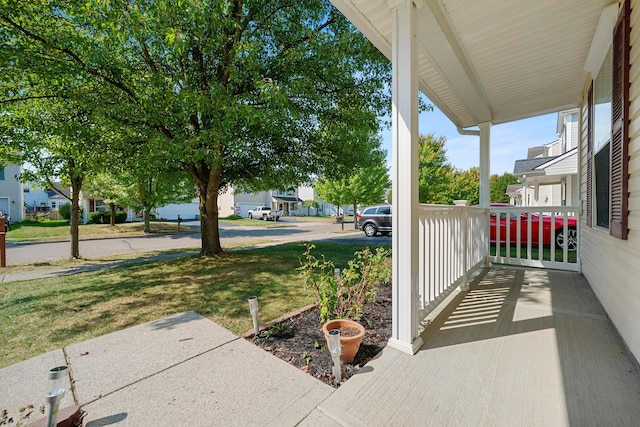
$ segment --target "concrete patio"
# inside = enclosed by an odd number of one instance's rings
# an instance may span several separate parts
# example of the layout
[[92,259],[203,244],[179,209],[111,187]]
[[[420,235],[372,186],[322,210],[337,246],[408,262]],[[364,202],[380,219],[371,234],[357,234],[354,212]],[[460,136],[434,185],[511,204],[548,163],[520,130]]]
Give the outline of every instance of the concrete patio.
[[46,388],[46,369],[64,363],[70,366],[74,390],[66,396],[62,406],[78,403],[86,413],[84,426],[124,425],[135,426],[215,425],[388,426],[392,425],[529,426],[637,426],[640,421],[640,376],[607,317],[584,278],[576,273],[503,267],[495,267],[480,274],[468,293],[452,294],[450,303],[423,332],[424,346],[414,357],[389,348],[336,391],[195,313],[187,312],[73,345],[0,370],[0,409],[14,410],[31,402],[37,408]]

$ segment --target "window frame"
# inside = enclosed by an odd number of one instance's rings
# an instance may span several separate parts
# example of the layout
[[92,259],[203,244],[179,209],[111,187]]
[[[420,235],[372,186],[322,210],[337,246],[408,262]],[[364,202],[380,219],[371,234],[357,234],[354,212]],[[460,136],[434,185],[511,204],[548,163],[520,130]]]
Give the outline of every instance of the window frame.
[[[629,123],[630,25],[630,1],[626,0],[622,3],[619,15],[613,31],[612,56],[611,133],[609,141],[609,188],[608,201],[609,219],[608,230],[610,235],[623,240],[627,240],[628,228],[628,167]],[[587,95],[587,131],[586,140],[587,146],[586,173],[587,177],[586,202],[586,218],[587,226],[594,227],[594,200],[595,192],[594,183],[596,179],[594,173],[596,153],[594,149],[594,79],[598,76],[592,76],[591,86]]]

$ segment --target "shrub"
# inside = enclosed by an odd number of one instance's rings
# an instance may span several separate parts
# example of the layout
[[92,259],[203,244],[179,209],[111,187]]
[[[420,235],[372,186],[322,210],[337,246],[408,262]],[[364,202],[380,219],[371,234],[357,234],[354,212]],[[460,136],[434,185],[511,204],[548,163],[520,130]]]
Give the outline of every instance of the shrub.
[[91,212],[89,215],[89,222],[95,224],[108,223],[108,217],[105,218],[103,212],[95,211],[97,212]]
[[127,219],[127,213],[123,211],[117,211],[115,217],[115,222],[118,223],[125,223]]
[[[71,212],[72,204],[70,203],[66,203],[61,205],[60,205],[58,209],[58,212],[62,218],[66,220],[70,220],[71,216]],[[83,210],[82,206],[80,206],[79,213],[79,217],[82,218],[83,216]]]
[[[110,212],[101,212],[97,211],[89,214],[89,222],[96,224],[110,224],[110,220],[111,216]],[[117,211],[115,214],[115,224],[121,223],[125,223],[127,219],[127,213],[123,211]]]
[[376,296],[377,286],[390,281],[392,274],[390,251],[378,247],[373,254],[367,246],[363,251],[354,252],[354,258],[348,262],[348,266],[340,271],[340,275],[336,275],[335,266],[322,255],[320,260],[310,252],[316,247],[312,244],[305,244],[304,260],[300,261],[299,271],[302,276],[304,287],[316,291],[321,323],[342,317],[357,320],[361,318],[365,302],[374,300]]

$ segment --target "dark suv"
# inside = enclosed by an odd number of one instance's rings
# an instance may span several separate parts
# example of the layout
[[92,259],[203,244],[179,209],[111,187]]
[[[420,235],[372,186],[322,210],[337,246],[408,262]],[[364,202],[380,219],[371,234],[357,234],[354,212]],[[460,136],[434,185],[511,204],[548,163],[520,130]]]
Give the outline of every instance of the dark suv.
[[383,235],[388,235],[392,230],[392,216],[391,205],[386,204],[384,205],[379,205],[367,207],[361,211],[357,218],[358,224],[358,228],[364,231],[365,235],[368,237],[373,237],[379,232]]

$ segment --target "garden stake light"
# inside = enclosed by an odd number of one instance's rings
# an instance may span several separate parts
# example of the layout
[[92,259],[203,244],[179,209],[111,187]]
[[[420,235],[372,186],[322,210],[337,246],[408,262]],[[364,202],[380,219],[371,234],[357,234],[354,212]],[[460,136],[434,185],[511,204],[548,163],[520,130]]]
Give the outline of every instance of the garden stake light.
[[257,296],[250,296],[248,299],[250,311],[251,316],[252,314],[254,328],[255,330],[255,336],[258,337],[259,335],[258,310],[259,311],[258,305]]
[[48,373],[49,389],[46,397],[46,401],[49,405],[49,410],[47,415],[46,426],[49,427],[55,427],[57,424],[57,419],[60,402],[65,394],[65,390],[62,386],[62,382],[68,371],[68,367],[63,365],[50,369]]
[[334,364],[333,373],[335,378],[338,385],[341,383],[341,367],[340,356],[341,352],[340,337],[340,333],[338,329],[333,329],[329,331],[329,348]]

